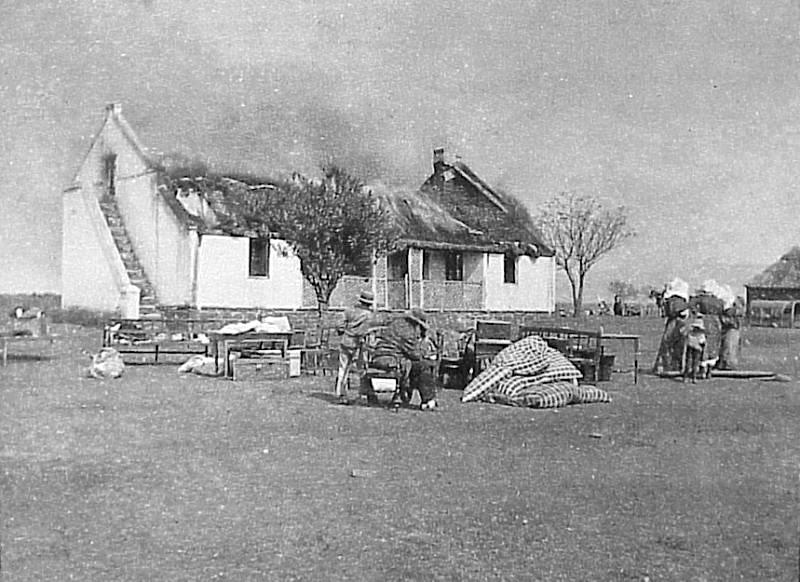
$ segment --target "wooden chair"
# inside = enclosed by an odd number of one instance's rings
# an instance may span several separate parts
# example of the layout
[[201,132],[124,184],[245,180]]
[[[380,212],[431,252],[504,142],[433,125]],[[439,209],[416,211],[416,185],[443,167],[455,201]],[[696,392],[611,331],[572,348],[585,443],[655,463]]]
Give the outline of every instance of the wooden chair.
[[304,331],[304,346],[301,355],[301,363],[302,367],[315,375],[320,372],[324,375],[325,371],[329,368],[330,351],[329,342],[331,328],[320,328],[317,334],[312,335]]

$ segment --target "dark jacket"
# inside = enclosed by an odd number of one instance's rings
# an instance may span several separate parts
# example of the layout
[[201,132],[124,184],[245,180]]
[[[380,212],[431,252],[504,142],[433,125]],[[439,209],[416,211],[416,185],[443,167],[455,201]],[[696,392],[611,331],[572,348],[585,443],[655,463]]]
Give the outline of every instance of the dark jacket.
[[390,324],[380,331],[377,337],[374,352],[374,356],[388,355],[406,358],[413,361],[419,361],[421,358],[420,347],[420,334],[417,326],[404,317],[400,316],[393,319]]

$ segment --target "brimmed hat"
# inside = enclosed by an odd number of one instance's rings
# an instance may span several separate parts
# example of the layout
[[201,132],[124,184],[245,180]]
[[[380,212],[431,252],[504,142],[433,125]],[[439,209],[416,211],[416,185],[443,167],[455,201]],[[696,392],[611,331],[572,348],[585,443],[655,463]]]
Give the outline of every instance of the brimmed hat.
[[361,292],[358,298],[359,303],[367,306],[372,307],[374,303],[374,296],[372,292],[366,291],[361,291]]
[[404,315],[406,319],[418,324],[425,329],[429,329],[429,325],[427,323],[427,317],[425,313],[421,308],[416,307],[409,310],[405,311]]

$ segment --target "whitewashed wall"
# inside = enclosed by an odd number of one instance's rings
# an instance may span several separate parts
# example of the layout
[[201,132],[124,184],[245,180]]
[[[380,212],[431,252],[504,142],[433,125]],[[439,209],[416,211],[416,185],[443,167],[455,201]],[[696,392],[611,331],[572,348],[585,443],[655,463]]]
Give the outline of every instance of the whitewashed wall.
[[116,201],[135,252],[146,273],[148,279],[155,289],[159,303],[170,305],[192,304],[193,300],[193,281],[196,235],[177,218],[157,191],[157,174],[148,165],[123,131],[115,116],[111,114],[97,137],[77,175],[78,182],[98,200],[104,195],[106,190],[104,157],[110,154],[116,154]]
[[504,283],[504,254],[486,254],[485,287],[485,309],[492,311],[530,311],[553,312],[555,307],[555,259],[550,257],[541,257],[534,259],[525,256],[519,257],[517,267],[517,284]]
[[92,213],[89,205],[98,203],[91,192],[86,192],[78,187],[65,192],[63,196],[62,245],[62,306],[66,308],[74,307],[113,312],[120,308],[120,295],[126,283],[127,276],[118,254],[114,260],[115,247],[108,231],[104,239],[105,222],[98,206]]
[[286,245],[280,240],[271,240],[269,277],[249,277],[249,239],[245,237],[232,237],[220,235],[203,235],[200,239],[197,273],[197,306],[201,308],[220,307],[278,308],[293,309],[302,307],[303,285],[299,259],[292,255],[282,256],[280,249]]
[[155,173],[140,175],[131,175],[120,167],[117,183],[117,202],[136,254],[156,292],[159,303],[167,305],[192,304],[192,282],[194,266],[194,247],[196,239],[194,231],[189,229],[178,219],[157,190],[157,178]]

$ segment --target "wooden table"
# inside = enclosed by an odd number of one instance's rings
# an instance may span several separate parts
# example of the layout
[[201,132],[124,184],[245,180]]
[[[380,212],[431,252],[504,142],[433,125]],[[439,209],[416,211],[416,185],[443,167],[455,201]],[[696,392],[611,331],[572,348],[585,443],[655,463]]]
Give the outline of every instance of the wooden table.
[[230,353],[238,347],[246,345],[248,346],[269,345],[271,349],[281,350],[281,357],[286,358],[288,348],[293,332],[289,331],[286,332],[247,332],[239,334],[227,334],[216,332],[208,332],[208,336],[211,342],[212,352],[215,359],[215,370],[219,375],[220,371],[224,377],[232,377],[232,369],[230,363]]

